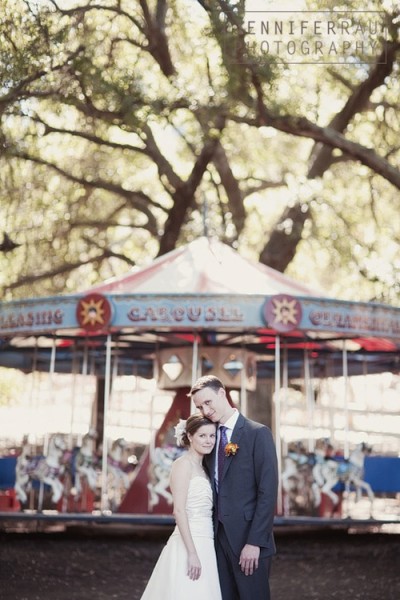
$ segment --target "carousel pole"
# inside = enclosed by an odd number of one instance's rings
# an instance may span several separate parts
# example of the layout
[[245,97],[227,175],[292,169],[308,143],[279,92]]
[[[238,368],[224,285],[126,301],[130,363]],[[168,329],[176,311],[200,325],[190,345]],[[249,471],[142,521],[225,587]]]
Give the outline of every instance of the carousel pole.
[[308,450],[311,454],[314,450],[315,442],[313,434],[314,430],[314,398],[311,385],[310,366],[309,355],[307,347],[305,348],[304,353],[305,382],[306,399],[308,419]]
[[282,454],[280,430],[280,390],[281,386],[280,371],[280,336],[276,334],[275,341],[275,432],[277,456],[278,471],[279,481],[277,499],[277,509],[280,516],[283,512],[283,508],[282,485],[281,481],[282,475]]
[[[83,397],[86,398],[88,389],[88,380],[91,374],[89,371],[89,351],[88,340],[86,336],[85,338],[83,347],[82,364],[81,372],[82,378],[82,387]],[[92,407],[91,413],[90,417],[89,430],[96,430],[96,426],[93,413],[93,405]]]
[[[56,338],[54,337],[51,351],[49,373],[50,388],[52,391],[54,384],[55,361],[56,357]],[[38,499],[38,512],[42,512],[43,505],[44,491],[44,484],[43,480],[40,480],[39,492]],[[43,453],[46,458],[48,452],[49,440],[48,432],[46,432],[45,437]]]
[[192,385],[194,384],[197,379],[198,375],[198,353],[199,355],[198,348],[198,337],[196,333],[195,332],[193,341],[192,362]]
[[112,339],[111,334],[108,334],[106,344],[105,380],[104,401],[104,414],[103,429],[102,452],[102,465],[101,488],[101,512],[105,513],[108,509],[107,471],[108,450],[107,443],[107,419],[109,404],[111,376],[111,345]]
[[54,337],[51,351],[50,366],[49,373],[50,377],[50,381],[51,387],[53,387],[54,379],[55,368],[56,352],[56,338]]
[[[117,339],[115,343],[115,356],[113,364],[112,372],[111,383],[118,377],[119,367],[119,361],[120,363],[119,356],[119,340]],[[136,379],[137,382],[137,376],[135,379]]]
[[[82,378],[82,393],[84,399],[86,396],[87,377],[88,373],[88,350],[86,338],[85,338],[83,347],[82,360],[81,372]],[[92,429],[92,425],[90,422],[89,426],[89,430]],[[79,446],[81,443],[81,439],[79,439]],[[90,421],[92,420],[91,418]]]
[[[342,361],[343,383],[344,384],[343,397],[344,398],[343,403],[345,416],[344,439],[344,449],[343,451],[345,460],[348,460],[349,456],[349,422],[348,399],[348,369],[347,350],[346,341],[344,338],[343,342]],[[345,488],[344,497],[346,500],[346,512],[349,517],[349,505],[350,487],[350,483],[347,479],[345,483]]]
[[[156,434],[154,430],[154,404],[155,390],[154,390],[151,398],[150,413],[150,431],[149,454],[149,461],[150,465],[152,464],[155,451],[156,443]],[[159,379],[160,375],[160,364],[159,343],[157,339],[156,346],[154,365],[154,369],[153,376],[158,388]],[[151,494],[149,486],[147,488],[147,509],[148,513],[153,513],[153,505],[151,501]]]
[[[29,402],[30,410],[32,417],[35,410],[39,408],[37,404],[38,392],[37,370],[38,354],[38,337],[35,337],[35,342],[31,370],[31,377],[29,393]],[[38,432],[35,426],[35,448],[37,451],[38,441]],[[29,441],[32,442],[32,439]]]
[[33,404],[34,395],[35,387],[35,382],[37,369],[37,365],[38,343],[38,339],[36,336],[35,341],[35,343],[32,362],[31,373],[31,382],[29,396],[29,403],[32,410]]
[[84,343],[83,354],[82,369],[81,373],[85,378],[88,374],[88,350],[87,339],[86,337]]
[[348,368],[347,351],[346,340],[343,340],[343,344],[342,361],[343,367],[344,393],[344,409],[345,417],[344,440],[344,458],[347,459],[349,458],[349,421],[348,398]]
[[[31,370],[31,376],[29,392],[29,403],[30,413],[32,417],[35,410],[34,404],[35,400],[35,384],[37,377],[36,378],[37,366],[38,343],[38,339],[39,338],[35,337],[35,342]],[[35,442],[35,449],[37,452],[38,440],[38,433],[35,425],[34,438],[26,433],[29,444],[32,449],[33,438]],[[30,494],[29,508],[33,510],[33,493]]]
[[69,444],[70,450],[73,446],[73,433],[75,414],[75,407],[76,387],[77,380],[78,370],[77,347],[75,342],[72,351],[72,375],[71,398],[71,410],[70,421]]
[[[38,512],[40,513],[42,512],[44,495],[44,484],[45,486],[43,479],[40,479],[38,497]],[[44,438],[43,449],[43,454],[45,458],[47,455],[49,444],[49,436],[47,432],[46,431]]]
[[[289,387],[288,380],[289,380],[288,373],[289,370],[288,365],[288,351],[287,346],[285,341],[283,349],[283,359],[282,382],[282,387],[283,395],[281,403],[281,409],[287,406],[288,394],[288,385]],[[282,446],[281,450],[283,451],[283,456],[286,456],[287,452],[287,443],[282,439]]]
[[246,379],[246,375],[244,372],[244,367],[241,371],[241,386],[240,399],[240,403],[241,411],[244,416],[247,416],[248,412],[247,398]]
[[[330,358],[328,363],[329,367],[329,371],[327,371],[326,384],[325,382],[326,394],[329,396],[334,396],[333,386],[332,381],[335,377],[334,359]],[[329,424],[329,438],[331,442],[335,439],[335,422],[334,418],[335,412],[335,408],[332,402],[329,402],[328,408]]]
[[[198,363],[199,351],[198,338],[197,333],[194,333],[193,345],[192,356],[192,386],[193,386],[198,376]],[[191,398],[190,405],[190,414],[194,413],[196,408]]]
[[241,377],[240,381],[241,381],[240,404],[240,408],[243,415],[247,417],[248,413],[247,396],[247,389],[246,382],[247,384],[246,361],[246,354],[244,349],[242,347],[242,367],[240,375]]

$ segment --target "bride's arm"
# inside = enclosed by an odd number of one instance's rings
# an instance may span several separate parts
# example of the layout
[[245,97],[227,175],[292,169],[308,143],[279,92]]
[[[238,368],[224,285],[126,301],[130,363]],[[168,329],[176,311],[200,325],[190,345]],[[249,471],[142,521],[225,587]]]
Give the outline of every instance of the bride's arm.
[[186,508],[186,504],[191,474],[191,466],[189,462],[182,457],[173,463],[170,478],[170,486],[173,498],[174,507],[173,512],[176,522],[178,528],[187,551],[188,557],[188,569],[187,573],[190,579],[195,580],[199,578],[201,573],[201,565],[193,540],[190,530]]

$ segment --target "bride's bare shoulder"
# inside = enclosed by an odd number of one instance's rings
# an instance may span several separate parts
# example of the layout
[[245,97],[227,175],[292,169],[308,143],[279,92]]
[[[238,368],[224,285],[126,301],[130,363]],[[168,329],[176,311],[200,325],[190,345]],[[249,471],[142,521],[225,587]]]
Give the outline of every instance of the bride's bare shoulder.
[[174,461],[172,465],[172,469],[175,471],[190,471],[191,467],[191,464],[189,458],[185,453],[179,457]]

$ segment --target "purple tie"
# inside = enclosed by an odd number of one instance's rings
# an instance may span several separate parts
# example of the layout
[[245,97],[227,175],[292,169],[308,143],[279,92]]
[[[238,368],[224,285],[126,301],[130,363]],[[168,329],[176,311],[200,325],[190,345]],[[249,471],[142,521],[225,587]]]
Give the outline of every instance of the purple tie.
[[224,426],[219,426],[220,434],[220,439],[218,449],[218,485],[220,484],[222,477],[224,463],[225,457],[225,447],[228,442],[226,432],[227,428]]

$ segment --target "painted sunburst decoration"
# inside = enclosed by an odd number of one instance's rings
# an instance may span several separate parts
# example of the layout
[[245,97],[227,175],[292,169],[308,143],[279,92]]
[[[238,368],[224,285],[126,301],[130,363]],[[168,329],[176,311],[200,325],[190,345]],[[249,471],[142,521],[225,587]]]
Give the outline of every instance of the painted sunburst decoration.
[[102,329],[108,325],[111,319],[112,313],[112,307],[108,299],[101,295],[92,293],[79,300],[76,311],[76,314],[79,325],[85,330],[94,331]]
[[302,310],[300,302],[291,296],[280,294],[270,298],[265,306],[264,313],[265,318],[269,326],[281,332],[289,331],[297,327],[300,323],[302,315]]

